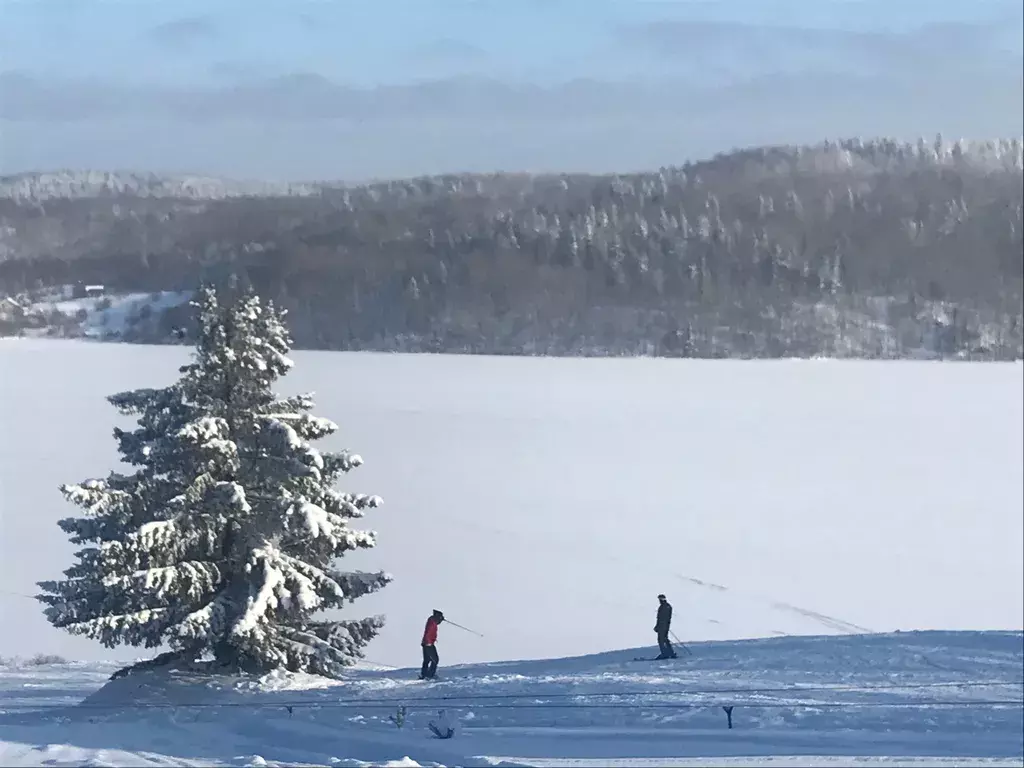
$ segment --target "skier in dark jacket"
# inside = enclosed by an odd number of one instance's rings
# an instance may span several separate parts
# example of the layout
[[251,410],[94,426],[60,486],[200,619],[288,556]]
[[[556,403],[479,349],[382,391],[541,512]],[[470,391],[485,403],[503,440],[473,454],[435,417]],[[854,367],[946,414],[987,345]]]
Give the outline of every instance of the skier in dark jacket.
[[421,643],[423,655],[423,662],[421,670],[420,679],[433,679],[436,674],[439,658],[436,648],[436,643],[439,624],[445,620],[442,612],[435,609],[427,620]]
[[657,660],[672,658],[676,658],[676,654],[669,640],[669,636],[672,616],[672,606],[668,603],[665,594],[658,594],[659,606],[657,614],[656,624],[653,630],[657,633],[657,637],[660,653]]

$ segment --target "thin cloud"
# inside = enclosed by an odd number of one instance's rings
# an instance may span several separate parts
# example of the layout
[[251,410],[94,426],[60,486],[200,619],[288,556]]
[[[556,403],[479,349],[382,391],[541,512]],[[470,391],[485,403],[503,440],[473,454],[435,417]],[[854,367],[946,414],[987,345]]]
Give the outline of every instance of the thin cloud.
[[742,119],[772,111],[785,102],[796,115],[799,111],[845,114],[850,107],[893,115],[913,102],[915,111],[931,104],[948,112],[949,93],[957,92],[962,105],[968,94],[979,108],[1001,114],[1008,127],[1020,123],[1019,70],[977,79],[973,72],[947,73],[941,78],[916,70],[904,77],[885,75],[846,75],[824,72],[767,73],[718,88],[673,77],[654,83],[577,80],[549,86],[520,85],[484,78],[441,78],[403,85],[352,88],[314,73],[295,73],[275,78],[239,77],[213,88],[136,86],[84,81],[57,81],[15,72],[0,73],[0,119],[17,121],[110,118],[150,118],[213,121],[226,118],[245,118],[262,122],[335,120],[374,121],[430,119],[574,121],[611,118],[628,113],[654,120],[689,116],[725,121],[736,117],[737,104],[751,112]]
[[211,18],[199,16],[177,19],[160,24],[149,30],[148,37],[154,42],[165,47],[178,49],[186,47],[203,40],[215,37],[217,33],[217,26]]
[[[764,25],[722,21],[664,20],[656,22],[621,25],[612,30],[613,37],[626,49],[682,62],[689,60],[703,64],[719,59],[735,61],[736,56],[763,72],[796,66],[818,67],[824,58],[836,69],[855,69],[866,64],[927,65],[944,62],[957,66],[986,52],[997,53],[990,48],[997,32],[991,25],[954,22],[926,25],[906,32],[821,29],[791,25]],[[995,63],[990,56],[989,63],[1014,64],[1012,56]]]
[[410,53],[407,58],[415,61],[433,63],[450,64],[462,64],[479,63],[489,58],[489,54],[481,47],[465,41],[452,38],[442,38],[414,48]]
[[316,19],[310,14],[306,12],[299,12],[295,17],[295,19],[302,28],[307,31],[315,31],[318,26]]
[[266,67],[257,62],[251,61],[221,60],[213,63],[208,69],[209,75],[216,81],[228,84],[250,84],[262,82],[267,78]]

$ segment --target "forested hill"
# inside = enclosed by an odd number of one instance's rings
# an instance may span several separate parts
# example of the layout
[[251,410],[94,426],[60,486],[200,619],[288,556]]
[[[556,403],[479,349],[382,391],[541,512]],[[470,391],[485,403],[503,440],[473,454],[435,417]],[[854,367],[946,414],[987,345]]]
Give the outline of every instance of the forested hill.
[[[201,281],[236,272],[287,308],[297,347],[560,355],[637,354],[764,357],[805,356],[1021,358],[1022,354],[1022,141],[952,142],[937,138],[914,142],[845,140],[812,146],[745,149],[677,167],[613,175],[455,174],[346,187],[340,184],[253,185],[140,174],[72,173],[33,174],[0,179],[0,290],[26,312],[2,321],[9,334],[40,325],[29,317],[43,294],[58,285],[103,284],[106,294],[187,292]],[[188,321],[184,305],[147,313],[147,317],[101,335],[145,342],[174,340],[171,329]]]

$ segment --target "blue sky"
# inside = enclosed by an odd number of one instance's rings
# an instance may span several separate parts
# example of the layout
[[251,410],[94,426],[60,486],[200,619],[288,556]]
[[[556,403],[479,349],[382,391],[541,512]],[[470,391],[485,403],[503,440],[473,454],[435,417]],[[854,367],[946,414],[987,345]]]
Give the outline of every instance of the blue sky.
[[0,0],[0,173],[53,168],[128,169],[286,179],[361,179],[459,171],[624,170],[675,163],[744,145],[815,142],[825,137],[1015,136],[1024,131],[1022,0],[299,0]]
[[458,75],[478,75],[513,81],[546,82],[577,77],[657,76],[671,71],[673,63],[657,58],[642,37],[625,35],[624,30],[650,28],[680,20],[732,22],[758,26],[891,32],[945,22],[1003,23],[1002,39],[1016,47],[1019,2],[1002,0],[737,0],[505,0],[291,0],[0,0],[0,71],[25,73],[46,78],[93,78],[109,82],[140,84],[225,85],[300,72],[313,73],[347,84],[370,85]]

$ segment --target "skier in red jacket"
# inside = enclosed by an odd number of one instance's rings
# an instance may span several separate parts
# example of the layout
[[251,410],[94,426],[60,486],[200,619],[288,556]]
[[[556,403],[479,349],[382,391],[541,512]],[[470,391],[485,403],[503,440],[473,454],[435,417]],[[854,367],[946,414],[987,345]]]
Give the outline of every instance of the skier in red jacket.
[[423,654],[423,663],[419,679],[434,679],[439,659],[435,644],[437,639],[438,627],[444,620],[443,612],[435,609],[427,620],[421,643]]

